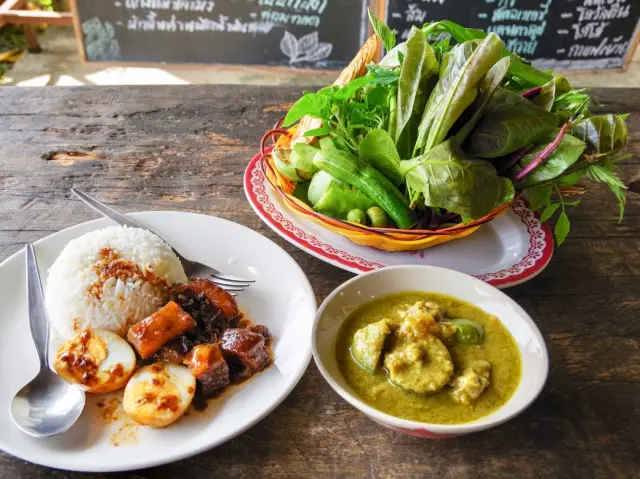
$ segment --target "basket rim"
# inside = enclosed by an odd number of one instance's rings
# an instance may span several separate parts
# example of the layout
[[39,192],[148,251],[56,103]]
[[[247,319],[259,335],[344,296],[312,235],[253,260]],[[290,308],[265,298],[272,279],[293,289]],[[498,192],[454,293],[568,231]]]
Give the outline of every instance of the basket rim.
[[461,224],[437,230],[425,230],[390,228],[378,228],[359,225],[330,217],[312,210],[308,205],[302,206],[296,198],[286,192],[272,179],[281,177],[269,160],[275,145],[267,146],[267,141],[275,134],[279,135],[292,134],[288,130],[280,128],[280,121],[272,131],[266,133],[261,142],[260,164],[266,179],[274,190],[286,201],[288,205],[299,213],[312,218],[322,223],[326,223],[336,228],[367,235],[375,235],[398,241],[417,241],[436,236],[452,236],[481,226],[491,221],[504,212],[521,196],[518,192],[511,202],[500,206],[484,217],[473,221],[467,224]]

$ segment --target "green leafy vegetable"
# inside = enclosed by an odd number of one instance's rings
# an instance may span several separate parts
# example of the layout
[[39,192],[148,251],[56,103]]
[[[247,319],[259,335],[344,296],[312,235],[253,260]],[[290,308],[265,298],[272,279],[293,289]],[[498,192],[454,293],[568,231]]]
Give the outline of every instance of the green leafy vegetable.
[[305,116],[309,115],[321,118],[323,115],[325,109],[329,104],[329,97],[323,94],[315,94],[306,94],[299,100],[295,103],[284,119],[283,126],[286,127],[290,126]]
[[398,111],[397,98],[395,92],[390,96],[389,101],[389,105],[390,113],[389,111],[388,131],[389,135],[394,139],[396,135],[397,119]]
[[535,188],[530,188],[526,189],[526,196],[530,203],[531,207],[534,211],[539,211],[544,207],[549,205],[551,200],[551,196],[554,188],[550,185],[542,185]]
[[[588,105],[592,101],[588,94],[584,93],[585,89],[576,90],[572,89],[564,93],[560,94],[555,99],[552,111],[558,115],[563,122],[576,113],[580,113],[584,117],[590,116],[588,109]],[[559,85],[565,85],[560,88],[566,88],[565,82],[568,84],[565,79],[557,81]]]
[[[559,145],[544,162],[526,176],[521,185],[524,188],[553,179],[561,175],[570,167],[578,161],[586,147],[584,142],[570,135],[565,135]],[[519,171],[533,161],[541,151],[543,151],[550,142],[554,141],[556,134],[553,133],[542,139],[542,144],[534,148],[524,156],[514,171]]]
[[451,39],[448,37],[443,39],[432,45],[438,64],[440,64],[444,55],[451,50],[452,46],[451,45]]
[[570,222],[568,217],[563,207],[563,210],[560,215],[556,223],[554,232],[558,245],[560,245],[564,242],[570,231]]
[[563,243],[570,229],[569,210],[581,201],[567,201],[563,195],[577,192],[574,186],[587,180],[607,185],[619,201],[621,220],[626,202],[626,187],[616,172],[617,165],[630,156],[623,151],[628,141],[626,115],[592,115],[588,108],[592,101],[585,89],[573,89],[566,79],[538,70],[507,49],[497,36],[447,21],[428,23],[420,30],[412,29],[406,42],[396,44],[396,33],[369,12],[374,31],[383,41],[387,53],[379,64],[369,64],[365,76],[353,78],[346,84],[328,86],[315,93],[306,91],[285,116],[285,128],[308,116],[320,120],[311,130],[298,132],[320,144],[295,143],[291,150],[279,149],[271,153],[278,172],[297,184],[293,194],[326,215],[364,225],[410,227],[435,229],[471,221],[514,199],[516,186],[546,222],[555,220],[556,243]]
[[492,98],[475,130],[470,134],[465,149],[469,154],[483,158],[495,158],[509,154],[532,144],[539,138],[547,134],[556,127],[557,120],[554,115],[536,106],[516,93],[501,88]]
[[477,87],[494,64],[499,60],[503,42],[496,35],[490,34],[481,42],[467,42],[459,45],[445,55],[439,81],[430,96],[418,129],[418,137],[414,150],[414,154],[420,151],[427,152],[444,140],[449,130],[467,107],[473,102],[477,94]]
[[594,116],[585,119],[575,124],[570,130],[571,134],[584,141],[587,145],[587,154],[599,156],[609,155],[618,152],[627,145],[628,135],[625,121],[626,115],[618,115],[608,114],[606,115]]
[[333,95],[335,100],[340,100],[345,101],[351,98],[355,95],[358,90],[371,83],[372,83],[372,78],[368,76],[363,76],[365,77],[356,78],[352,80],[344,86],[337,91]]
[[[466,28],[454,22],[448,21],[441,21],[433,23],[428,23],[423,28],[424,33],[429,36],[447,33],[459,43],[475,40],[480,40],[486,38],[487,34],[481,30],[476,29]],[[502,52],[502,56],[509,56],[514,61],[510,64],[509,73],[513,76],[522,79],[532,86],[541,86],[552,79],[552,75],[541,71],[527,64],[518,56],[503,48]]]
[[309,130],[304,133],[305,138],[306,137],[314,137],[326,135],[332,132],[331,128],[324,126],[319,128]]
[[483,217],[499,205],[512,201],[514,196],[514,187],[508,179],[499,177],[494,167],[489,162],[465,157],[464,153],[450,140],[439,145],[423,156],[401,162],[401,169],[406,175],[406,180],[411,189],[422,193],[426,206],[441,208],[471,219]]
[[626,186],[619,177],[615,171],[615,165],[605,162],[605,165],[593,164],[587,167],[586,173],[589,178],[597,182],[607,185],[617,198],[619,203],[619,220],[622,221],[626,203]]
[[539,94],[530,100],[532,103],[542,109],[551,112],[553,109],[557,96],[561,93],[563,93],[571,89],[564,77],[555,77],[543,85]]
[[364,158],[396,185],[400,185],[403,181],[404,177],[400,172],[400,158],[394,142],[390,135],[384,130],[380,129],[376,129],[369,132],[360,145],[360,157]]
[[464,126],[456,135],[456,141],[462,143],[473,129],[482,116],[484,109],[491,99],[506,75],[510,64],[510,59],[506,57],[498,61],[489,71],[483,80],[480,87],[480,94],[472,106],[473,114]]
[[560,205],[560,203],[553,203],[555,204],[551,204],[547,205],[542,214],[540,220],[542,223],[549,221],[554,214],[557,210]]
[[398,69],[386,68],[385,67],[373,64],[367,66],[369,75],[372,77],[372,83],[378,85],[391,85],[397,83],[399,80],[400,74]]
[[368,9],[368,13],[369,19],[374,31],[382,41],[384,46],[387,51],[392,50],[396,43],[396,37],[395,32],[390,29],[384,22],[380,21],[370,9]]
[[409,35],[407,42],[406,55],[401,68],[399,81],[397,106],[398,110],[396,118],[395,141],[397,142],[404,128],[409,121],[412,114],[415,101],[422,75],[422,70],[427,50],[427,43],[426,38],[422,31],[413,27]]

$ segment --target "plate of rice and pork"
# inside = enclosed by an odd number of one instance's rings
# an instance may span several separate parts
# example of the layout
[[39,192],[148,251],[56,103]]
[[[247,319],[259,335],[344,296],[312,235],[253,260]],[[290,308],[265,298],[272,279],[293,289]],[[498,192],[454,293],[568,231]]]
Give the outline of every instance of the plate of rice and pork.
[[[12,422],[8,407],[15,392],[38,371],[39,362],[28,327],[23,250],[0,264],[0,447],[4,451],[28,461],[60,469],[98,472],[138,469],[182,459],[220,444],[252,426],[277,407],[298,382],[312,357],[308,340],[317,305],[310,284],[296,262],[273,242],[248,228],[214,217],[180,212],[147,212],[130,215],[151,230],[113,225],[107,218],[74,226],[36,242],[35,248],[43,284],[46,309],[51,331],[48,362],[60,377],[86,391],[86,406],[78,422],[62,435],[37,439],[23,433]],[[188,277],[177,250],[194,261],[213,266],[231,277],[245,278],[252,285],[236,295],[204,275]]]

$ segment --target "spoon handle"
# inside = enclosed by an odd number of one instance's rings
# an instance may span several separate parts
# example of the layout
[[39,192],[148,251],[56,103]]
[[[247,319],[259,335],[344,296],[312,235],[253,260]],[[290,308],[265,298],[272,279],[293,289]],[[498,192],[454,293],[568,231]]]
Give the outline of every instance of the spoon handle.
[[48,368],[49,323],[47,317],[44,302],[43,292],[34,249],[32,243],[25,244],[27,278],[28,308],[30,329],[35,346],[39,356],[41,367]]

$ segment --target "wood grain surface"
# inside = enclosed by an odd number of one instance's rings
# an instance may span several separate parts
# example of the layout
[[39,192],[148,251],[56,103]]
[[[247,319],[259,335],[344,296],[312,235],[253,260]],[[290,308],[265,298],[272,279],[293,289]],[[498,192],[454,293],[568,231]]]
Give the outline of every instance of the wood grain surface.
[[[581,207],[571,212],[572,230],[567,242],[557,250],[548,268],[536,279],[507,291],[536,320],[547,342],[551,361],[550,377],[542,394],[525,413],[496,429],[454,440],[429,441],[397,434],[373,423],[338,397],[321,378],[313,362],[295,390],[275,412],[244,434],[215,449],[180,462],[135,473],[139,478],[280,477],[437,477],[442,478],[507,477],[620,478],[640,475],[640,196],[630,193],[625,221],[618,224],[615,197],[599,185],[587,191]],[[249,159],[256,153],[261,134],[278,120],[300,93],[300,89],[229,86],[0,88],[0,262],[23,247],[24,243],[96,217],[68,193],[74,185],[125,212],[145,210],[179,210],[215,215],[241,223],[276,241],[294,257],[310,278],[319,302],[351,276],[296,249],[272,233],[251,210],[242,191],[242,174]],[[640,90],[602,89],[591,92],[607,112],[629,112],[630,148],[635,157],[621,168],[626,182],[639,179],[640,135]],[[0,453],[0,478],[74,478],[86,475],[45,469]],[[115,474],[107,477],[128,477],[132,474]]]

